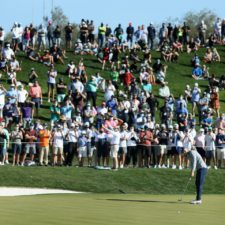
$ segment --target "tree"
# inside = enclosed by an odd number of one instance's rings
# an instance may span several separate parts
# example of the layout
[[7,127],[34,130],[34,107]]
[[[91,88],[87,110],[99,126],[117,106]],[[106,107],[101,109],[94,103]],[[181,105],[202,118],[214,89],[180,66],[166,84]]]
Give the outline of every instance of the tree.
[[[68,24],[69,20],[67,16],[64,13],[61,7],[57,6],[56,7],[55,6],[51,12],[51,19],[53,27],[56,27],[58,25],[64,32],[64,27]],[[78,35],[78,25],[75,23],[71,23],[73,27],[73,40],[76,40]],[[49,20],[47,16],[46,18],[44,18],[45,23],[47,24]],[[63,34],[62,37],[62,42],[65,42],[65,38]]]
[[197,32],[198,27],[202,20],[204,20],[204,21],[207,26],[207,31],[206,35],[208,35],[213,32],[213,30],[214,24],[218,16],[212,11],[207,9],[204,9],[199,12],[196,13],[191,11],[186,13],[184,17],[183,16],[183,21],[185,21],[187,25],[189,25],[191,29],[192,33],[191,34],[192,37],[196,37],[198,34],[198,30]]
[[58,25],[63,26],[65,26],[69,21],[68,17],[65,15],[61,7],[57,6],[51,11],[51,17],[53,25],[54,26]]

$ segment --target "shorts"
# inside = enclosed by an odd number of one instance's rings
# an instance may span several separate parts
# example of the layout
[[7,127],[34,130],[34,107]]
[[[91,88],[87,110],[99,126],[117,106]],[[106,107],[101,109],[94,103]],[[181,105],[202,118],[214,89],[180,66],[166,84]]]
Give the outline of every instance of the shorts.
[[170,151],[172,156],[175,155],[179,154],[178,153],[175,146],[171,147],[171,150]]
[[[140,145],[138,147],[139,153],[142,157],[146,157],[144,156],[149,157],[151,156],[151,146]],[[157,148],[157,146],[155,146],[155,151]]]
[[35,107],[38,108],[40,108],[41,99],[39,98],[32,98],[31,101],[35,103]]
[[61,156],[63,153],[63,147],[53,147],[53,154],[56,155],[60,154]]
[[48,89],[54,90],[55,88],[55,83],[49,83],[48,81]]
[[184,148],[182,147],[176,147],[177,154],[180,155],[184,153]]
[[127,154],[127,147],[119,147],[118,155],[119,153],[119,155],[126,154]]
[[12,145],[13,154],[21,154],[22,149],[22,145],[20,144],[15,144],[17,143],[13,144]]
[[87,147],[85,146],[83,147],[78,147],[78,156],[79,158],[86,157],[87,157]]
[[219,149],[218,147],[217,149],[217,159],[220,160],[224,160],[225,158],[225,148]]
[[36,154],[36,144],[34,143],[29,143],[31,144],[26,144],[25,147],[26,154],[33,154],[31,155]]
[[212,151],[206,151],[205,154],[206,159],[216,158],[215,157],[215,150],[210,150]]
[[162,155],[167,154],[167,145],[159,145],[159,148],[157,150],[157,155]]
[[117,158],[118,157],[119,145],[111,145],[110,150],[110,156],[113,158]]

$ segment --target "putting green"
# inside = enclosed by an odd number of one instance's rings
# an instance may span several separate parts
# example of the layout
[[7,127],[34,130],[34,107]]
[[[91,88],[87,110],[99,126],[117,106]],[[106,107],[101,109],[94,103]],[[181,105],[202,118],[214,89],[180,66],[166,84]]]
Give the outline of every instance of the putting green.
[[184,225],[188,224],[199,225],[224,225],[225,221],[225,195],[204,195],[203,205],[192,205],[188,203],[194,196],[184,196],[183,202],[178,202],[179,196],[171,195],[153,195],[109,194],[64,194],[62,195],[45,195],[31,196],[9,197],[0,197],[0,219],[2,225],[63,225],[114,225],[146,225],[152,224],[163,225],[161,224],[173,225],[180,224]]

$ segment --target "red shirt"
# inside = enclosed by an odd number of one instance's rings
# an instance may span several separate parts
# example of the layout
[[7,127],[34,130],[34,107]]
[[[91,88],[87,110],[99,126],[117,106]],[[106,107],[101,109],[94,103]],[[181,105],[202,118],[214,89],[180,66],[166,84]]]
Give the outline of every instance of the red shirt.
[[141,141],[140,144],[146,145],[150,146],[151,144],[152,138],[153,140],[153,136],[152,132],[151,132],[148,130],[144,131],[142,131],[139,133],[139,137]]
[[132,73],[130,72],[126,72],[123,77],[123,81],[126,86],[130,85],[131,82],[134,77]]

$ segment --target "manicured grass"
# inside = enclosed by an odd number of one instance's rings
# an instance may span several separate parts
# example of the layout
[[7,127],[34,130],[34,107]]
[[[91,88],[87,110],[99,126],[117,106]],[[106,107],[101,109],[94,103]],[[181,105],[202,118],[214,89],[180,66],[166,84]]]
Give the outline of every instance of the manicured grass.
[[143,195],[93,194],[69,194],[67,195],[50,195],[18,197],[1,197],[0,214],[1,224],[14,225],[52,225],[72,225],[76,224],[81,225],[116,225],[147,225],[151,224],[164,225],[164,224],[185,225],[195,224],[202,225],[223,225],[225,220],[225,216],[224,212],[225,208],[225,195],[205,195],[203,205],[190,205],[189,201],[193,199],[193,196],[185,196],[184,202],[177,202],[178,196],[174,195]]
[[[132,194],[180,194],[182,191],[190,175],[190,171],[186,170],[178,171],[180,170],[164,169],[123,169],[116,171],[112,171],[98,170],[90,168],[77,168],[73,167],[69,168],[65,167],[15,167],[7,166],[0,168],[0,186],[23,187],[41,187],[65,189],[95,193],[120,193],[122,192]],[[208,173],[204,189],[204,193],[209,194],[225,194],[225,170],[216,170],[211,169]],[[186,193],[193,194],[195,191],[194,179],[193,178]]]

